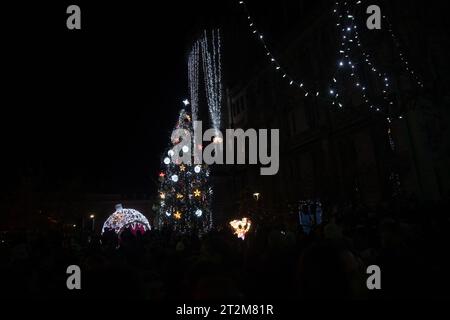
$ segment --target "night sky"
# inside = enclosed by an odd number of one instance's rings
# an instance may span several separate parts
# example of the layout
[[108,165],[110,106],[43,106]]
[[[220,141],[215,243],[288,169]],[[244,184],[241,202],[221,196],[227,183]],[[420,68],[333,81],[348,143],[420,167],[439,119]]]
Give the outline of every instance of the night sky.
[[[63,191],[87,193],[126,193],[151,194],[156,188],[156,178],[160,165],[160,155],[165,149],[183,99],[188,98],[187,67],[187,56],[192,43],[204,28],[232,26],[224,31],[233,34],[225,39],[225,65],[233,65],[224,72],[228,80],[241,76],[232,74],[244,70],[254,58],[264,55],[256,42],[248,42],[251,38],[246,25],[246,19],[234,1],[198,1],[176,1],[145,4],[136,2],[84,1],[53,3],[8,4],[4,8],[3,30],[15,30],[4,35],[6,54],[3,73],[7,80],[4,84],[3,124],[1,131],[4,154],[3,161],[3,190],[15,192],[23,187],[24,181],[32,181],[34,191]],[[82,8],[82,31],[69,31],[66,27],[66,7],[74,2]],[[272,17],[277,17],[268,3],[257,5],[262,14],[270,13]]]
[[115,193],[150,193],[155,185],[153,181],[157,175],[161,153],[167,145],[170,133],[182,100],[188,97],[186,56],[192,39],[202,22],[203,11],[210,11],[198,0],[196,4],[180,2],[160,2],[145,6],[122,2],[75,1],[82,9],[82,32],[67,31],[65,8],[72,3],[20,5],[8,5],[7,19],[2,22],[16,32],[7,35],[6,73],[7,79],[3,109],[2,137],[4,154],[3,172],[10,187],[18,185],[23,177],[32,176],[40,191],[57,191],[67,189],[84,192]]

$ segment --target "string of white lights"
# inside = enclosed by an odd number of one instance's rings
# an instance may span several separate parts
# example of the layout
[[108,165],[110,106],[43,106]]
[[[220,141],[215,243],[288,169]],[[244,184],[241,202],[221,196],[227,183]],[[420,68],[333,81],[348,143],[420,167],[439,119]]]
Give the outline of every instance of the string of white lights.
[[[423,88],[424,86],[423,82],[417,74],[411,67],[409,62],[401,47],[400,41],[396,35],[393,30],[393,27],[391,23],[386,15],[381,16],[385,21],[388,26],[388,31],[393,40],[394,44],[398,51],[399,58],[402,64],[405,69],[410,75],[414,80],[419,87]],[[359,5],[362,4],[364,0],[357,0],[355,5]]]
[[[366,87],[362,84],[358,74],[357,64],[352,61],[353,51],[353,40],[356,35],[355,31],[357,27],[354,24],[354,17],[350,14],[349,10],[345,10],[345,17],[347,20],[344,19],[344,15],[339,11],[339,2],[336,2],[336,7],[333,12],[338,16],[337,28],[342,28],[342,39],[341,46],[339,51],[338,70],[346,70],[347,65],[350,72],[350,77],[354,79],[354,83],[355,87],[361,89],[361,93],[362,97],[367,104],[368,98],[366,92]],[[330,89],[330,93],[336,100],[339,96],[339,92],[337,92],[337,89]],[[337,100],[336,102],[341,109],[344,105]],[[337,76],[333,77],[333,82],[337,84]],[[344,5],[346,6],[346,2]]]
[[408,60],[402,50],[401,47],[400,43],[397,37],[393,31],[393,27],[385,15],[384,18],[387,22],[389,27],[389,31],[393,40],[394,43],[398,51],[399,57],[399,58],[405,69],[415,81],[418,86],[422,88],[424,87],[424,85],[422,81],[415,71],[410,67],[410,64]]
[[[291,86],[295,86],[303,90],[305,97],[311,96],[310,91],[306,89],[304,82],[295,80],[278,61],[278,60],[271,51],[268,46],[262,33],[257,28],[254,20],[250,14],[245,1],[242,0],[238,3],[243,7],[247,17],[250,29],[261,43],[266,52],[266,53],[275,69]],[[333,100],[325,99],[326,95],[319,97],[320,94],[319,90],[315,90],[315,96],[324,101],[337,105],[341,108],[343,107],[343,101],[335,101],[339,96],[339,92],[332,88],[329,91],[332,96]],[[346,37],[348,35],[343,35],[342,47],[345,48],[339,50],[340,55],[342,53],[348,58],[348,54],[343,49],[352,50],[348,44],[354,42],[354,39]],[[361,85],[361,83],[354,70],[351,75],[356,79],[355,86],[360,88],[363,92],[364,102],[369,103],[366,93],[366,86]],[[380,113],[383,113],[379,107],[373,107],[372,104],[370,108]],[[353,38],[358,39],[358,46],[362,46],[359,40],[359,35],[356,33]],[[352,63],[350,59],[348,59],[352,70],[356,68],[356,65]],[[354,17],[348,13],[348,16],[352,19],[354,25]],[[337,84],[336,76],[333,77],[333,82]],[[343,60],[341,60],[339,67],[343,67]],[[390,120],[390,117],[386,117]]]
[[198,107],[199,99],[198,101],[199,81],[199,43],[197,40],[194,44],[190,53],[188,63],[188,68],[189,86],[191,99],[190,101],[192,116],[193,121],[196,121],[198,116]]
[[[256,24],[249,12],[247,5],[245,1],[242,0],[238,2],[244,10],[247,16],[249,26],[252,32],[257,38],[261,43],[265,50],[266,54],[274,68],[287,83],[291,86],[297,87],[303,91],[306,98],[310,95],[310,90],[306,89],[304,82],[296,79],[288,73],[286,69],[279,62],[279,61],[272,52],[266,42],[263,34],[257,29]],[[319,96],[320,92],[316,91],[315,95]]]
[[[400,114],[393,115],[393,109],[394,101],[392,100],[391,89],[389,78],[386,72],[382,72],[376,66],[370,54],[364,49],[354,15],[355,8],[352,7],[353,4],[360,5],[363,1],[360,0],[356,1],[344,1],[344,14],[338,14],[338,8],[342,3],[337,0],[334,12],[338,15],[339,19],[337,26],[342,26],[342,38],[341,47],[339,53],[338,69],[346,68],[348,64],[351,71],[350,75],[353,80],[355,87],[359,89],[364,102],[369,108],[369,109],[386,116],[386,119],[390,124],[394,118],[402,119],[404,115]],[[262,33],[257,28],[254,20],[250,14],[247,6],[246,1],[242,0],[238,3],[243,7],[247,17],[250,29],[260,42],[265,50],[268,57],[275,70],[288,82],[290,86],[294,86],[303,90],[305,97],[310,95],[303,82],[297,80],[287,72],[285,68],[281,66],[277,59],[269,48]],[[369,98],[366,85],[364,85],[359,74],[358,65],[366,65],[369,71],[380,80],[382,89],[380,95],[382,102],[372,103]],[[423,83],[409,65],[409,63],[401,50],[399,41],[393,32],[392,26],[389,22],[389,31],[399,52],[400,58],[407,72],[409,72],[420,87],[423,87]],[[344,103],[338,98],[342,98],[336,87],[338,83],[336,74],[333,78],[333,84],[328,91],[332,97],[332,105],[338,105],[341,109]],[[360,59],[355,59],[356,52],[360,52]],[[321,93],[317,90],[315,95],[318,97]],[[331,101],[320,97],[319,99]],[[382,17],[387,21],[387,16]]]
[[[389,83],[389,79],[386,73],[381,73],[374,64],[371,59],[370,55],[368,54],[362,48],[362,54],[364,58],[363,60],[372,72],[374,72],[384,83],[385,88],[383,90],[383,98],[388,101],[387,92],[388,88],[390,87]],[[387,129],[387,134],[390,147],[392,152],[396,152],[396,146],[390,125]],[[397,185],[400,185],[400,182],[398,174],[392,173],[391,175],[396,181]],[[362,46],[358,32],[356,31],[358,38],[357,42],[359,47],[363,47]],[[391,25],[389,31],[394,39],[395,41],[395,36],[392,31],[392,27]],[[388,124],[392,124],[392,117],[387,117]],[[356,5],[362,4],[362,0],[356,1]],[[398,117],[399,119],[403,119],[403,115],[400,114]],[[393,105],[393,101],[389,101],[389,105]],[[419,80],[418,85],[422,86]],[[384,19],[387,20],[386,16],[383,16]],[[396,44],[398,48],[400,44]],[[401,54],[400,56],[401,60],[402,60]],[[414,75],[414,72],[411,73]]]
[[[372,64],[368,58],[369,56],[362,47],[358,31],[358,27],[355,22],[355,18],[347,1],[343,2],[336,1],[336,8],[332,11],[338,16],[337,28],[341,28],[342,36],[341,48],[339,50],[339,54],[340,58],[338,62],[338,70],[344,69],[348,69],[355,88],[359,89],[363,102],[369,106],[369,109],[377,112],[386,114],[386,118],[388,122],[392,122],[392,116],[389,116],[389,107],[378,106],[372,103],[369,98],[367,92],[367,86],[364,84],[359,75],[359,65],[361,64],[354,60],[357,51],[362,51],[363,63],[367,64],[372,72],[383,79],[383,87],[382,92],[383,98],[389,106],[393,105],[393,101],[388,101],[389,97],[386,88],[390,86],[386,74],[379,73],[376,67]],[[332,86],[330,90],[330,94],[336,100],[332,103],[342,108],[343,104],[338,100],[339,96],[337,89]],[[333,83],[337,85],[336,74],[333,78]]]
[[206,93],[207,101],[212,124],[215,130],[219,130],[221,125],[221,112],[222,96],[221,51],[221,45],[220,30],[214,30],[212,32],[211,41],[208,40],[208,35],[205,29],[204,36],[200,41],[203,65]]
[[[389,113],[391,113],[394,102],[389,95],[391,87],[390,81],[389,80],[389,76],[385,73],[381,72],[376,66],[372,60],[370,55],[364,50],[359,36],[358,31],[355,31],[358,37],[357,42],[359,47],[361,47],[363,57],[363,61],[373,73],[379,78],[382,83],[383,90],[382,88],[383,99],[386,104],[389,108]],[[403,114],[398,114],[395,116],[391,115],[387,117],[387,120],[390,124],[394,118],[403,119]],[[356,1],[356,5],[362,4],[362,1]],[[390,27],[390,31],[391,35],[393,35],[392,31],[392,27]],[[387,19],[386,16],[383,16],[384,19]],[[420,80],[418,85],[421,86]]]

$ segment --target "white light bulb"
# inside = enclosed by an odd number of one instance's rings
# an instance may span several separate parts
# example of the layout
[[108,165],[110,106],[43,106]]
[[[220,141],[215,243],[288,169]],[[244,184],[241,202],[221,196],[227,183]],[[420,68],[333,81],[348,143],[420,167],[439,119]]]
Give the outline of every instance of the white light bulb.
[[174,156],[174,151],[173,150],[169,150],[168,153],[169,156],[172,157]]
[[174,182],[178,182],[179,178],[178,175],[173,175],[171,178],[172,181]]
[[194,169],[195,173],[200,173],[201,169],[201,168],[198,164]]
[[164,163],[167,165],[171,164],[170,163],[170,159],[166,157],[164,160]]
[[185,153],[189,152],[189,147],[187,146],[183,146],[182,149],[183,152]]
[[199,210],[196,210],[195,214],[197,217],[201,217],[203,213],[202,210],[198,209]]

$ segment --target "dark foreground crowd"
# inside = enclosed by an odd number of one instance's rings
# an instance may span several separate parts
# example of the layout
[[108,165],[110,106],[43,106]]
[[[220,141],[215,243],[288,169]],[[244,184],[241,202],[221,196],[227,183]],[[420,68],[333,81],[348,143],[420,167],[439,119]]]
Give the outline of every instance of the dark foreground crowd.
[[[119,248],[117,236],[111,233],[86,241],[54,231],[26,233],[8,238],[3,234],[0,250],[0,274],[3,298],[63,298],[128,299],[141,298],[154,300],[207,301],[273,301],[309,298],[368,299],[412,298],[450,298],[450,251],[448,247],[450,232],[448,205],[429,204],[398,209],[386,205],[375,209],[349,207],[337,210],[325,217],[323,224],[316,226],[310,234],[305,234],[299,226],[273,222],[255,226],[245,240],[238,239],[228,228],[218,229],[201,238],[191,235],[176,235],[167,230],[153,231],[135,236],[126,230],[122,235]],[[66,286],[68,265],[78,265],[81,269],[81,290],[68,290]],[[381,269],[381,290],[368,290],[366,269],[370,265],[378,265]]]

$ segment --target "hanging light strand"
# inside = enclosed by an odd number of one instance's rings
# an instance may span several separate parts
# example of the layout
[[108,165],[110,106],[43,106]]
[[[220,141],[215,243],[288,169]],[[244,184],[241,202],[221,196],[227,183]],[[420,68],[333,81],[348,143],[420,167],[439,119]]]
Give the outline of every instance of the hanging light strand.
[[193,46],[188,60],[188,72],[189,72],[188,76],[191,100],[190,101],[193,121],[198,120],[198,106],[199,76],[199,68],[200,58],[199,54],[200,46],[198,41],[196,41]]
[[[387,107],[389,115],[386,119],[390,124],[394,118],[400,119],[404,119],[404,115],[400,112],[395,114],[392,109],[394,105],[394,102],[390,95],[392,92],[392,86],[390,82],[390,78],[386,72],[382,72],[375,64],[370,54],[365,50],[360,37],[357,29],[356,31],[358,48],[359,46],[361,50],[363,58],[362,61],[375,76],[378,77],[381,83],[383,100]],[[356,1],[356,5],[360,5],[364,1],[360,0]],[[424,87],[419,80],[418,86]],[[393,35],[391,26],[389,32]],[[383,16],[383,19],[387,20],[386,16]]]
[[[392,24],[389,19],[385,14],[381,17],[384,19],[385,23],[388,27],[388,31],[398,52],[399,60],[400,58],[401,63],[405,70],[419,87],[421,88],[425,87],[423,82],[418,75],[417,72],[412,69],[408,60],[402,49],[399,39],[394,32]],[[359,5],[362,4],[364,0],[357,0],[355,5]]]
[[222,94],[221,43],[220,31],[218,29],[211,32],[211,41],[208,40],[208,34],[206,30],[204,32],[204,36],[200,41],[202,55],[203,67],[207,101],[212,124],[215,130],[219,130],[221,125],[221,114]]
[[386,21],[389,27],[389,31],[394,43],[395,47],[397,48],[400,61],[401,61],[404,68],[419,87],[422,88],[424,87],[423,81],[421,79],[417,74],[410,66],[410,64],[408,60],[403,52],[399,41],[397,37],[393,31],[393,28],[386,16],[382,16]]
[[218,28],[210,33],[205,30],[201,38],[195,42],[191,50],[188,60],[189,85],[191,98],[190,102],[191,106],[193,122],[198,119],[200,68],[201,64],[200,60],[202,60],[203,77],[205,82],[206,97],[210,116],[212,124],[215,129],[219,129],[221,124],[222,84],[221,39],[220,31]]
[[[347,1],[336,1],[333,12],[337,17],[337,26],[342,32],[341,46],[339,50],[338,70],[349,70],[353,87],[359,91],[364,104],[372,111],[384,115],[388,123],[391,123],[394,118],[402,119],[403,115],[399,114],[393,116],[393,110],[394,102],[390,95],[391,86],[387,74],[380,71],[371,60],[369,55],[365,50],[362,44],[360,35],[358,30],[360,29],[356,22],[354,11],[355,13],[356,9]],[[361,80],[360,73],[360,66],[364,66],[381,81],[381,93],[382,101],[374,104],[369,97],[367,85]],[[343,103],[338,101],[339,94],[335,86],[337,86],[337,75],[335,75],[331,86],[330,93],[335,100],[333,104],[343,108]],[[357,57],[358,53],[361,56]]]
[[[341,70],[351,70],[350,74],[354,87],[359,90],[364,103],[371,110],[381,115],[383,115],[390,124],[394,118],[402,119],[404,115],[392,116],[391,113],[394,103],[389,95],[391,86],[387,74],[380,71],[374,64],[370,56],[364,49],[361,40],[353,11],[352,3],[359,5],[363,1],[350,2],[352,1],[337,1],[333,11],[338,17],[337,27],[342,30],[342,37],[338,55],[339,57],[337,70],[332,79],[332,83],[329,87],[328,94],[319,97],[320,93],[317,89],[314,95],[310,95],[310,91],[306,89],[304,82],[295,80],[278,61],[269,48],[262,33],[257,28],[255,22],[249,12],[246,2],[242,0],[239,3],[246,13],[249,27],[252,32],[261,43],[271,64],[274,68],[289,85],[303,90],[305,97],[311,96],[315,96],[339,108],[344,108],[343,97],[338,90],[338,75]],[[359,65],[365,64],[371,72],[383,82],[381,94],[384,103],[380,104],[372,103],[367,91],[368,89],[359,75],[360,74]],[[358,60],[354,59],[359,50],[362,57]],[[331,100],[324,97],[331,95]]]
[[[337,17],[336,27],[341,31],[341,43],[338,54],[339,58],[337,64],[337,70],[331,85],[330,94],[334,99],[333,104],[341,108],[344,106],[340,99],[339,93],[337,89],[339,77],[336,75],[341,71],[348,71],[350,75],[349,77],[352,83],[353,88],[357,89],[361,97],[364,105],[368,106],[369,110],[386,115],[386,119],[391,119],[387,115],[386,109],[372,103],[369,98],[367,91],[367,87],[364,83],[359,75],[360,73],[360,63],[356,62],[354,59],[362,45],[359,40],[358,27],[355,22],[354,14],[346,1],[344,3],[337,1],[333,12]],[[383,89],[383,94],[387,94],[386,90]]]
[[[261,43],[272,66],[289,85],[301,89],[306,97],[310,95],[310,91],[306,89],[304,82],[296,79],[288,73],[286,69],[279,62],[279,61],[272,52],[266,42],[263,34],[257,29],[256,24],[249,11],[247,5],[245,1],[241,0],[239,4],[243,9],[247,16],[248,24],[251,31]],[[315,95],[319,97],[320,92],[316,90]]]

